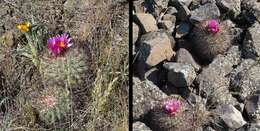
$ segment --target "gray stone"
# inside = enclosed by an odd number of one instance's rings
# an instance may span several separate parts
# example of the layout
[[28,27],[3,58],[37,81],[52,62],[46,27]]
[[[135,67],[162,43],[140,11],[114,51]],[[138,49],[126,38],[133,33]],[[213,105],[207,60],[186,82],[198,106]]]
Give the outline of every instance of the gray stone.
[[242,115],[241,112],[238,111],[234,106],[230,105],[225,105],[221,106],[221,108],[219,108],[220,117],[230,129],[237,129],[241,127],[246,124],[246,121],[244,120]]
[[187,35],[190,31],[191,30],[191,26],[190,23],[186,22],[181,22],[179,26],[178,24],[176,27],[176,33],[175,38],[182,38],[182,37]]
[[162,20],[168,20],[173,22],[171,23],[175,23],[176,21],[176,16],[170,14],[166,14],[162,16]]
[[141,33],[143,34],[149,32],[155,31],[158,30],[157,24],[155,19],[151,14],[141,13],[136,13],[134,16],[134,21],[141,29]]
[[209,3],[214,3],[215,5],[216,1],[214,0],[201,0],[201,4],[203,5]]
[[193,58],[189,51],[184,48],[181,48],[177,51],[176,56],[176,62],[178,63],[191,64],[197,72],[198,70],[199,72],[200,67]]
[[240,14],[241,6],[240,8],[241,1],[239,0],[217,0],[217,5],[224,9],[225,10],[231,13],[233,13],[231,14],[235,17]]
[[133,25],[133,40],[132,47],[133,55],[137,54],[136,53],[136,50],[135,45],[139,37],[139,28],[134,22]]
[[251,94],[258,89],[259,89],[260,83],[260,78],[258,74],[260,73],[260,65],[255,62],[254,60],[250,59],[245,59],[247,60],[243,60],[237,67],[237,68],[233,70],[230,74],[231,83],[230,85],[230,89],[236,92],[238,92],[240,97],[243,98],[247,97],[250,93]]
[[158,22],[158,27],[169,31],[169,32],[173,32],[175,27],[172,21],[168,20],[163,20],[160,22]]
[[176,16],[170,14],[166,14],[162,16],[162,17],[158,22],[158,27],[163,29],[168,30],[168,32],[172,33],[174,31],[176,20]]
[[144,13],[144,1],[142,0],[134,0],[133,2],[134,8],[136,13]]
[[164,99],[168,96],[162,92],[158,87],[151,82],[149,81],[141,81],[137,78],[133,77],[133,115],[134,120],[140,119],[142,117],[152,109],[161,99]]
[[252,58],[254,59],[260,55],[260,36],[259,38],[260,34],[260,24],[258,22],[254,22],[256,23],[247,29],[249,30],[246,32],[245,38],[243,44],[243,56],[246,58]]
[[205,127],[203,131],[217,131],[212,128],[213,127],[208,126],[206,127]]
[[177,87],[187,87],[191,85],[196,76],[196,73],[194,69],[190,64],[176,63],[168,62],[170,63],[165,63],[164,66],[168,71],[168,81],[172,84]]
[[222,23],[225,24],[226,24],[229,29],[230,27],[231,32],[230,36],[232,40],[233,45],[239,45],[240,43],[241,41],[242,43],[242,37],[243,29],[236,27],[236,26],[232,21],[228,19],[229,20],[226,20]]
[[188,6],[191,4],[192,0],[169,0],[169,5],[177,6],[177,7],[182,4]]
[[260,131],[260,123],[251,123],[249,129],[246,131]]
[[251,15],[251,13],[255,16],[258,21],[260,21],[260,4],[258,0],[242,0],[241,2],[243,3],[241,4],[244,8],[245,9],[250,12],[246,14],[244,15],[247,15],[250,13]]
[[245,102],[245,110],[250,120],[254,122],[260,123],[260,90],[256,91],[253,95],[247,97],[246,101]]
[[203,5],[196,9],[191,12],[190,22],[191,21],[193,23],[195,23],[203,21],[209,19],[218,19],[219,15],[220,17],[220,12],[217,6],[215,5],[217,4],[212,3],[208,3],[204,5]]
[[139,35],[139,28],[134,22],[133,24],[133,45],[137,42]]
[[191,14],[191,12],[187,6],[183,4],[182,3],[179,7],[177,16],[179,16],[177,18],[183,21],[187,19],[188,19],[188,18]]
[[204,103],[203,99],[199,96],[193,93],[191,93],[188,98],[187,101],[194,106],[198,104]]
[[138,121],[139,122],[134,122],[133,125],[133,131],[153,131],[143,123]]
[[166,14],[175,15],[176,15],[178,11],[176,11],[178,10],[174,7],[171,6],[167,8]]
[[216,71],[218,75],[219,76],[223,77],[227,75],[233,70],[233,66],[238,64],[240,62],[240,58],[241,52],[240,54],[239,47],[237,46],[232,46],[227,52],[225,55],[219,55],[210,63],[206,69],[203,69],[203,73],[210,73],[212,71]]
[[225,76],[227,75],[232,71],[233,67],[233,66],[238,64],[240,60],[240,53],[238,47],[239,46],[234,46],[230,48],[226,54],[227,55],[218,55],[208,67],[203,69],[201,73],[198,76],[196,80],[202,93],[207,97],[208,97],[208,104],[216,106],[223,104],[230,104],[234,105],[238,102],[232,96],[228,89],[229,85],[229,79]]
[[146,72],[145,73],[144,77],[145,79],[150,81],[154,83],[154,84],[159,86],[163,84],[162,83],[168,78],[166,78],[167,74],[167,72],[163,70],[158,69],[158,68],[155,67],[151,69]]
[[166,33],[163,31],[162,30],[155,32],[151,32],[146,34],[141,37],[140,44],[140,54],[139,61],[144,61],[144,62],[148,67],[152,67],[156,65],[165,60],[171,60],[175,53],[172,48],[173,48],[175,43],[173,39]]
[[162,8],[164,9],[168,7],[169,0],[156,0],[156,4]]

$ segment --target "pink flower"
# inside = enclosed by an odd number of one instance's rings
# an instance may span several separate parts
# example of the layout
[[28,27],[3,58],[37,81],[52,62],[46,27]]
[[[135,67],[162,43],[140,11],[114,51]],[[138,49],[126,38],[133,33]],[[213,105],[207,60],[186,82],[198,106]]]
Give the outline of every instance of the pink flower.
[[44,103],[47,107],[51,107],[50,108],[55,106],[57,103],[57,99],[53,96],[45,96],[43,97],[42,98],[42,103]]
[[219,32],[218,22],[215,20],[211,20],[209,21],[208,22],[208,31],[215,33]]
[[181,107],[181,102],[179,100],[173,99],[168,101],[165,103],[165,109],[170,115],[175,116],[176,116],[179,111],[180,111]]
[[56,37],[49,38],[48,43],[48,48],[51,53],[56,56],[60,54],[66,49],[71,46],[72,46],[72,43],[70,43],[71,39],[72,38],[69,38],[68,34],[64,33],[65,34],[54,36]]

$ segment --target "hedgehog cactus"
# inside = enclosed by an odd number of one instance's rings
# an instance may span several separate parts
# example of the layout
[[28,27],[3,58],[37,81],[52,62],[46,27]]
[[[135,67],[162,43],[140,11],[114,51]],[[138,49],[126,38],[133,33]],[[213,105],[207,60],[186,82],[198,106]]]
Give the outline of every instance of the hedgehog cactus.
[[169,98],[160,102],[162,104],[159,104],[153,109],[149,112],[149,124],[152,128],[153,130],[172,131],[187,131],[194,130],[197,125],[194,123],[200,123],[197,121],[202,121],[199,117],[195,118],[195,113],[194,115],[195,110],[183,99],[179,97],[173,96]]
[[44,57],[41,61],[41,69],[40,71],[43,77],[43,81],[48,85],[53,85],[60,84],[64,85],[69,88],[74,87],[72,86],[79,85],[82,81],[82,79],[86,70],[86,62],[84,56],[82,52],[76,49],[75,49],[67,51],[64,55],[65,56],[55,57]]
[[41,92],[40,94],[35,97],[37,98],[33,98],[33,107],[38,111],[40,119],[47,123],[45,124],[52,124],[58,120],[60,120],[65,117],[67,113],[71,110],[72,102],[70,98],[69,91],[66,89],[54,87],[49,87]]
[[206,20],[208,21],[204,21],[195,26],[192,32],[192,35],[191,39],[193,43],[194,41],[194,47],[197,54],[202,60],[208,61],[212,61],[214,57],[218,55],[219,54],[223,54],[231,45],[230,29],[223,23],[220,23],[220,24],[215,20]]

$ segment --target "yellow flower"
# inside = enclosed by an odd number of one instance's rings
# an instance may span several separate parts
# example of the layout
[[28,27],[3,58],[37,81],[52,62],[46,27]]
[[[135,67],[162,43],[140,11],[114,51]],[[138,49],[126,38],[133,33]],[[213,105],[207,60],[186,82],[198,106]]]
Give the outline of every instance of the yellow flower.
[[24,33],[29,31],[30,23],[28,22],[24,22],[20,24],[17,24],[16,26],[17,28],[23,32],[24,32]]

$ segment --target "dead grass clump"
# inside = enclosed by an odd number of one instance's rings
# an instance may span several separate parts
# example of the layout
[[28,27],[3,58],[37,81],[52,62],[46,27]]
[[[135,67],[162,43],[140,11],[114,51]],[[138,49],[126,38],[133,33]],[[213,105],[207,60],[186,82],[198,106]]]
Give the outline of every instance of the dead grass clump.
[[[65,9],[69,9],[65,4],[69,5],[67,1],[59,0],[12,2],[4,0],[3,5],[13,12],[4,19],[7,23],[11,14],[16,20],[9,23],[15,23],[27,20],[42,26],[38,29],[44,29],[44,35],[37,31],[27,36],[13,30],[14,35],[9,35],[5,38],[0,40],[0,90],[0,130],[72,130],[116,130],[123,131],[128,130],[128,47],[128,7],[127,2],[119,3],[112,0],[99,0],[95,2],[85,1],[90,8],[86,10],[71,7],[72,9],[82,11],[72,17]],[[79,44],[75,47],[85,50],[82,52],[76,52],[82,54],[87,68],[80,77],[83,81],[71,84],[73,88],[68,84],[66,84],[66,75],[58,82],[47,84],[45,77],[51,74],[45,70],[43,73],[41,65],[43,61],[42,57],[46,55],[46,38],[67,31],[71,34],[74,43]],[[51,119],[58,114],[48,114],[46,118],[48,118],[47,122],[42,119],[45,114],[43,116],[39,110],[30,101],[40,95],[48,92],[47,89],[53,89],[51,85],[61,87],[60,89],[68,90],[68,99],[72,100],[71,109],[67,110],[65,116],[59,117],[63,119]],[[77,21],[81,21],[80,27],[72,27],[69,25]],[[7,30],[11,29],[15,24],[9,26],[5,25]],[[55,69],[49,65],[48,71]],[[60,110],[50,111],[52,113]],[[41,11],[46,9],[46,13]],[[74,71],[69,68],[68,71]],[[86,22],[82,22],[83,18]],[[57,79],[53,76],[52,79]],[[87,26],[89,28],[82,28]],[[50,117],[51,122],[48,121]]]

